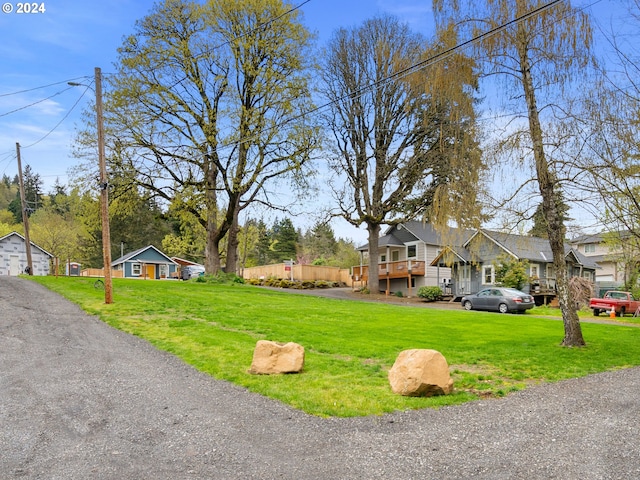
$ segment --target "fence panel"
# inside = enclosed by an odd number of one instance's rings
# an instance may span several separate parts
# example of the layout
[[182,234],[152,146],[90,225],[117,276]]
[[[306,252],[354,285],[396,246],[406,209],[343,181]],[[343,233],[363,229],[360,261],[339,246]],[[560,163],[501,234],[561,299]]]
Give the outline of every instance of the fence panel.
[[296,264],[292,266],[292,270],[286,270],[284,263],[278,264],[261,266],[245,268],[243,272],[243,278],[247,279],[270,278],[268,277],[283,278],[290,278],[293,272],[293,280],[310,281],[322,280],[332,282],[337,282],[350,283],[350,274],[348,269],[342,269],[338,267],[334,267]]
[[[104,269],[87,268],[89,269],[83,269],[80,274],[81,276],[94,277],[104,277]],[[112,278],[123,278],[123,270],[112,270]]]

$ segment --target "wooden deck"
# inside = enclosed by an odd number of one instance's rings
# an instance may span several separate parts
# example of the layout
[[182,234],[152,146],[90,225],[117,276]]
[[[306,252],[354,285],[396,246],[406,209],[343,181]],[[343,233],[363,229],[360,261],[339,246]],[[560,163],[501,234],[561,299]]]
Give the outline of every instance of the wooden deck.
[[[379,264],[378,267],[379,279],[382,280],[398,278],[409,278],[412,276],[421,276],[425,274],[425,261],[407,260],[405,261],[387,262]],[[356,266],[352,267],[352,273],[351,277],[353,282],[366,282],[368,279],[369,268],[368,264],[363,266]]]

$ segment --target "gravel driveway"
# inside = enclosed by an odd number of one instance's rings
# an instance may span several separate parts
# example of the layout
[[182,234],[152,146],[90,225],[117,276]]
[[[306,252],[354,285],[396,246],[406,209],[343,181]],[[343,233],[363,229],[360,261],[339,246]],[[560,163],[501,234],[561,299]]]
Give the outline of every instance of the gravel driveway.
[[23,279],[0,276],[0,478],[57,479],[419,479],[640,479],[640,369],[635,368],[532,388],[498,400],[483,400],[460,406],[353,419],[324,419],[313,417],[198,372],[172,356],[156,350],[146,342],[109,327],[43,287]]

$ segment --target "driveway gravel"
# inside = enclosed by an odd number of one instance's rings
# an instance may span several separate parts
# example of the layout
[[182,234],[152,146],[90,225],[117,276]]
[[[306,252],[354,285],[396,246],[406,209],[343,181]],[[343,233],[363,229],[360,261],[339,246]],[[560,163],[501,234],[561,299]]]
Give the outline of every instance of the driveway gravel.
[[640,479],[640,369],[634,368],[530,388],[502,399],[477,401],[460,406],[350,419],[325,419],[312,417],[223,381],[213,379],[138,338],[113,329],[42,286],[21,278],[0,277],[0,479],[333,479]]

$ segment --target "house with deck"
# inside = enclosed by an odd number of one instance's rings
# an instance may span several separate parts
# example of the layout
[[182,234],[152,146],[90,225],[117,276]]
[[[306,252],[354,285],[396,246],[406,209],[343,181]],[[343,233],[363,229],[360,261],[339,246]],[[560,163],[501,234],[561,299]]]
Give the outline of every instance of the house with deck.
[[[465,295],[475,293],[482,289],[496,284],[495,264],[505,255],[516,260],[527,262],[529,282],[522,290],[533,295],[539,304],[547,303],[556,296],[556,279],[551,248],[548,240],[543,238],[511,234],[480,229],[476,231],[460,246],[447,246],[431,261],[430,266],[451,267],[452,292],[453,298],[460,298]],[[591,281],[595,281],[598,264],[567,244],[565,248],[565,259],[570,277],[583,277]]]
[[365,255],[368,251],[368,244],[359,248],[361,263],[351,268],[351,278],[354,288],[363,287],[367,284],[370,264],[377,264],[380,282],[380,290],[390,294],[400,292],[406,296],[415,296],[419,287],[426,286],[440,286],[445,294],[451,292],[451,277],[452,271],[449,266],[431,263],[441,252],[444,245],[457,242],[461,243],[468,234],[460,230],[448,228],[443,230],[438,230],[431,224],[418,221],[409,221],[389,227],[379,239],[379,257],[374,261],[370,258],[365,262]]

